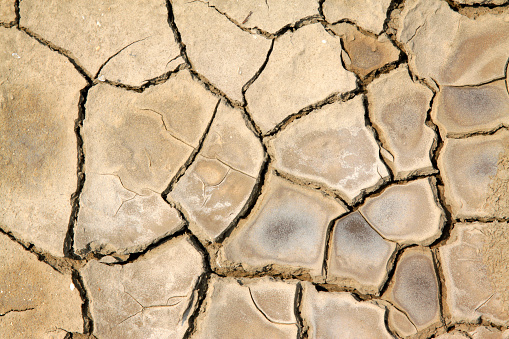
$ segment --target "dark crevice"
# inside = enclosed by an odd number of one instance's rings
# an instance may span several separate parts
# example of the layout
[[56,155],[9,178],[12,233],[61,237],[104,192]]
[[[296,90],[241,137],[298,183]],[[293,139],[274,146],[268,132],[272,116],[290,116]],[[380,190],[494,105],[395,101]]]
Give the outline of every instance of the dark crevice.
[[238,28],[243,31],[250,34],[257,34],[265,37],[271,39],[275,36],[269,32],[268,32],[257,27],[250,28],[243,26],[244,24],[252,13],[247,16],[244,22],[240,23],[234,19],[225,12],[223,12],[213,5],[210,5],[209,1],[203,0],[190,0],[187,4],[195,2],[198,2],[203,4],[210,8],[214,9],[217,13],[223,16]]
[[79,293],[82,300],[82,305],[83,327],[83,334],[92,334],[94,329],[94,322],[91,315],[90,302],[87,290],[86,290],[83,278],[77,270],[73,270],[72,275],[72,281],[74,285],[77,289]]
[[241,211],[230,224],[216,239],[216,243],[221,243],[230,236],[232,232],[236,227],[240,219],[245,218],[250,215],[252,210],[256,204],[262,192],[262,188],[266,179],[265,178],[268,171],[270,160],[266,150],[265,145],[262,144],[264,149],[265,157],[260,170],[255,184],[248,199],[245,204]]
[[440,261],[438,250],[439,249],[435,248],[431,250],[432,254],[434,268],[438,287],[438,298],[440,318],[440,321],[444,326],[446,322],[445,310],[446,296],[445,277],[442,269],[442,265]]
[[383,320],[385,329],[393,338],[399,338],[399,336],[392,330],[390,325],[389,324],[389,309],[387,306],[383,305],[378,305],[378,306],[383,308],[385,312],[384,311],[384,316]]
[[412,78],[417,78],[419,82],[427,86],[433,93],[426,116],[425,124],[435,132],[435,142],[430,152],[430,158],[432,165],[438,172],[434,175],[436,182],[436,191],[438,202],[443,211],[445,217],[445,221],[441,236],[430,245],[431,248],[442,245],[450,236],[453,226],[452,215],[450,206],[446,202],[444,190],[444,181],[438,167],[438,159],[444,146],[444,140],[443,140],[438,126],[433,121],[431,115],[437,96],[437,91],[430,85],[421,79],[419,79],[413,75]]
[[269,61],[269,59],[274,47],[274,40],[272,40],[270,47],[267,53],[266,59],[264,61],[262,65],[252,78],[242,87],[243,106],[243,116],[246,121],[248,128],[253,131],[263,144],[262,130],[261,130],[252,117],[248,109],[247,105],[246,93],[249,88],[254,81],[257,80],[260,75],[266,67]]
[[325,0],[318,0],[318,12],[320,16],[324,21],[325,19],[325,17],[323,11],[323,7]]
[[[389,6],[387,11],[386,18],[383,25],[383,30],[387,35],[392,44],[399,49],[402,53],[406,55],[406,51],[403,44],[399,42],[396,38],[397,30],[397,19],[398,21],[397,15],[403,10],[404,6],[405,0],[392,0]],[[408,54],[407,57],[408,60]]]
[[175,185],[185,173],[194,161],[197,156],[201,150],[203,146],[204,142],[207,137],[211,127],[215,119],[221,100],[218,100],[215,107],[212,115],[209,122],[198,143],[198,146],[193,150],[188,158],[184,164],[180,168],[175,175],[170,181],[167,187],[162,193],[161,195],[164,200],[170,203],[167,199],[168,195],[173,189]]
[[257,278],[270,277],[280,279],[297,280],[311,282],[314,281],[309,272],[309,269],[297,266],[291,266],[275,264],[268,264],[264,266],[258,266],[254,268],[246,269],[237,263],[232,265],[219,267],[216,265],[213,269],[213,273],[221,277],[244,278]]
[[[15,0],[13,4],[15,15],[15,17],[13,21],[7,22],[1,22],[0,20],[0,27],[9,28],[15,27],[19,27],[20,18],[20,14],[19,5],[20,0]],[[1,0],[4,1],[8,1],[6,0]]]
[[362,293],[357,289],[350,286],[339,285],[337,284],[323,283],[311,282],[318,292],[339,292],[348,293],[352,295],[355,300],[361,302],[374,300],[373,301],[381,300],[385,301],[381,295]]
[[389,165],[382,154],[383,145],[379,137],[379,133],[374,125],[371,120],[370,113],[369,103],[367,95],[363,95],[362,100],[364,107],[365,113],[364,118],[366,127],[371,131],[374,138],[378,146],[378,155],[379,159],[385,167],[389,175],[389,181],[394,181],[394,174],[391,167]]
[[246,106],[241,110],[242,112],[242,116],[248,129],[257,137],[262,144],[264,143],[263,134],[261,130],[254,120],[247,106]]
[[366,86],[374,80],[378,78],[382,75],[390,73],[391,71],[396,69],[400,66],[408,63],[408,59],[405,53],[403,53],[400,49],[400,55],[398,59],[398,60],[386,64],[380,68],[374,70],[369,73],[362,79],[364,86]]
[[323,259],[322,270],[322,274],[325,280],[326,281],[327,281],[328,275],[328,263],[330,259],[333,239],[332,235],[336,222],[344,215],[342,215],[335,218],[330,221],[327,227],[325,242],[325,246]]
[[20,13],[20,0],[15,0],[14,3],[15,15],[15,19],[13,23],[11,24],[19,28],[21,16]]
[[191,67],[192,67],[186,52],[186,47],[184,43],[182,41],[181,35],[176,25],[174,16],[173,12],[173,8],[170,0],[166,0],[166,5],[168,12],[168,20],[167,18],[168,23],[174,34],[175,42],[179,45],[180,49],[180,53],[185,62]]
[[502,130],[509,130],[509,125],[501,123],[497,127],[487,130],[481,130],[472,132],[464,133],[447,133],[447,138],[454,139],[464,139],[472,137],[481,136],[486,136],[493,135],[499,131]]
[[450,323],[445,326],[445,331],[449,332],[456,331],[470,332],[475,330],[480,327],[483,326],[502,332],[508,329],[509,326],[505,325],[505,326],[499,324],[495,324],[489,321],[482,317],[478,321],[474,322],[461,321],[456,323]]
[[[198,279],[194,290],[195,294],[191,300],[186,312],[190,313],[188,322],[189,326],[186,331],[183,337],[184,339],[191,338],[198,326],[198,318],[201,313],[207,294],[212,271],[210,265],[210,256],[205,247],[200,242],[196,236],[189,231],[186,233],[189,237],[190,241],[198,252],[202,255],[204,266],[204,272]],[[195,307],[194,311],[191,313],[193,306]],[[196,298],[196,302],[194,302],[193,298]]]
[[471,223],[475,222],[488,223],[502,223],[509,222],[509,216],[505,217],[486,217],[466,218],[457,218],[452,221],[455,223]]
[[67,258],[63,258],[54,256],[40,249],[30,242],[26,242],[17,238],[10,232],[4,230],[0,228],[0,233],[5,235],[15,242],[21,246],[27,251],[35,255],[38,260],[48,265],[56,271],[62,274],[67,274],[71,272],[73,267],[80,267],[83,263],[79,261],[75,261]]
[[257,80],[260,75],[266,67],[269,61],[269,59],[274,47],[274,40],[272,40],[268,51],[267,54],[266,58],[261,66],[252,78],[242,87],[243,105],[245,106],[247,105],[247,101],[245,96],[246,92],[252,84],[253,82]]
[[325,106],[337,102],[345,102],[352,99],[356,96],[363,92],[358,88],[354,89],[354,90],[342,93],[335,93],[330,95],[324,99],[320,101],[310,105],[300,110],[296,113],[288,115],[283,121],[276,125],[273,129],[266,133],[265,133],[264,137],[271,137],[275,136],[286,127],[295,120],[299,119],[311,113],[312,112]]
[[111,80],[106,79],[102,80],[95,79],[94,82],[95,84],[99,83],[103,83],[119,88],[129,91],[132,91],[138,93],[143,93],[147,88],[158,85],[164,83],[176,75],[181,70],[189,69],[189,65],[182,63],[176,67],[176,68],[154,78],[146,80],[144,84],[140,86],[133,86],[125,84]]
[[308,338],[308,331],[305,325],[301,310],[303,301],[303,288],[301,282],[297,282],[295,295],[294,302],[294,313],[298,330],[297,335],[297,339],[304,339]]
[[74,231],[80,207],[80,196],[84,186],[85,180],[85,156],[83,146],[83,138],[81,132],[86,114],[86,104],[89,90],[93,85],[89,83],[86,87],[81,90],[78,105],[78,116],[75,122],[74,130],[77,140],[77,181],[76,190],[71,197],[71,203],[72,209],[68,224],[68,228],[63,246],[63,252],[66,257],[73,259],[79,259],[81,258],[74,253]]
[[295,22],[296,23],[289,24],[285,26],[280,29],[273,35],[275,39],[276,39],[285,34],[288,32],[293,32],[305,26],[318,23],[322,23],[324,21],[320,15],[313,15],[301,19]]
[[345,209],[350,212],[356,211],[359,207],[363,205],[366,199],[376,197],[380,195],[389,187],[397,185],[402,185],[413,182],[417,180],[436,177],[434,176],[438,173],[414,173],[404,178],[393,179],[392,181],[387,180],[370,189],[363,189],[359,195],[353,199],[351,203],[347,203],[348,200],[344,194],[338,190],[329,187],[322,183],[294,176],[288,173],[278,170],[274,170],[275,175],[295,184],[317,190],[331,197],[340,203],[344,205]]
[[439,127],[433,121],[431,113],[436,102],[438,92],[433,85],[428,83],[423,79],[419,78],[409,70],[410,76],[430,89],[433,93],[426,116],[425,124],[435,132],[435,141],[430,152],[430,157],[432,165],[437,170],[437,174],[434,176],[435,180],[434,190],[435,198],[442,210],[442,232],[439,238],[434,241],[429,247],[432,253],[434,269],[437,277],[439,309],[440,315],[440,322],[444,325],[449,317],[446,308],[447,302],[446,297],[447,293],[445,283],[445,277],[443,272],[439,254],[438,247],[444,244],[450,237],[454,225],[452,217],[451,209],[445,198],[444,186],[444,182],[438,166],[438,160],[445,143],[442,138]]
[[220,10],[216,6],[212,5],[207,1],[203,0],[195,0],[189,2],[199,2],[213,9],[218,13],[223,16],[227,19],[238,28],[243,31],[250,34],[254,34],[262,36],[268,39],[275,39],[289,31],[294,31],[304,26],[322,21],[323,16],[319,15],[313,15],[305,17],[300,19],[295,22],[287,24],[278,30],[274,33],[269,32],[260,28],[256,26],[252,27],[247,27],[244,25],[251,14],[249,14],[243,22],[239,22],[226,13]]
[[451,9],[462,14],[462,11],[468,9],[488,9],[505,8],[509,7],[509,1],[507,1],[501,4],[486,3],[482,4],[483,3],[473,4],[462,4],[453,0],[444,0],[449,6]]
[[403,5],[405,0],[391,0],[391,2],[388,7],[386,13],[386,17],[383,24],[383,31],[387,32],[388,27],[389,28],[393,13],[395,10],[401,8]]
[[210,92],[220,97],[225,101],[226,101],[229,106],[242,109],[243,108],[243,104],[239,101],[232,99],[229,97],[222,91],[213,84],[204,76],[200,74],[195,70],[191,67],[190,72],[193,78],[194,79],[204,85],[205,88]]
[[351,208],[351,204],[347,203],[348,198],[340,191],[327,186],[327,185],[320,182],[315,181],[298,177],[286,172],[280,170],[274,169],[274,174],[279,177],[287,181],[297,185],[320,191],[323,195],[330,197],[335,200],[339,203],[349,212]]
[[499,15],[505,13],[506,15],[509,11],[509,0],[501,4],[492,4],[488,3],[482,4],[461,4],[453,0],[444,0],[447,4],[451,10],[452,10],[463,16],[467,17],[471,19],[475,19],[480,16],[487,14]]
[[28,311],[35,310],[35,308],[31,307],[30,308],[18,309],[13,309],[9,310],[4,313],[0,313],[0,317],[2,317],[10,313],[14,312],[16,313]]
[[[111,266],[120,265],[124,265],[129,264],[134,262],[141,257],[142,257],[152,250],[168,242],[184,236],[188,231],[186,228],[187,224],[185,224],[183,228],[178,231],[168,235],[152,243],[145,248],[141,251],[137,252],[133,252],[129,254],[126,260],[121,261],[110,264],[106,264]],[[115,254],[109,254],[113,256]]]
[[43,38],[37,34],[24,27],[19,27],[19,30],[23,32],[43,45],[54,51],[67,58],[68,60],[74,67],[78,72],[81,75],[86,79],[88,83],[92,83],[93,76],[82,66],[72,54],[71,52],[57,46],[51,42]]
[[383,285],[381,286],[379,294],[381,296],[383,296],[391,285],[398,264],[405,250],[409,248],[417,247],[417,245],[413,245],[405,246],[397,245],[394,253],[392,259],[392,264],[388,270],[387,276],[385,281]]

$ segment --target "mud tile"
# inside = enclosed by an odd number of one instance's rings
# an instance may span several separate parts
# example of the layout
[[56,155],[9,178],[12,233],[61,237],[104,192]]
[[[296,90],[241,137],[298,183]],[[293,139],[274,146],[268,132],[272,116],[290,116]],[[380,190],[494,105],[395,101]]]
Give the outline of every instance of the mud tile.
[[266,59],[271,44],[269,40],[260,35],[253,34],[243,31],[226,17],[213,8],[208,6],[207,2],[201,1],[173,0],[172,7],[176,24],[182,37],[182,41],[186,46],[186,51],[191,63],[196,71],[203,76],[232,99],[239,101],[243,101],[242,87],[255,75]]
[[56,329],[63,329],[70,332],[81,332],[83,328],[83,320],[81,311],[82,301],[79,293],[72,282],[71,276],[61,274],[43,262],[38,260],[34,254],[25,251],[23,247],[13,241],[4,234],[0,234],[0,338],[63,338]]
[[357,97],[349,101],[330,104],[295,121],[277,135],[275,139],[271,140],[275,155],[274,165],[277,169],[308,180],[324,183],[333,189],[337,190],[350,202],[356,200],[366,191],[375,189],[389,177],[387,170],[379,157],[379,148],[370,130],[365,126],[364,109],[361,98]]
[[261,144],[257,137],[248,129],[239,110],[233,109],[221,104],[209,132],[195,161],[175,186],[170,196],[181,204],[188,214],[192,222],[190,226],[194,233],[210,241],[219,236],[234,220],[244,207],[250,196],[254,187],[264,159],[264,152]]
[[400,52],[392,43],[386,35],[374,36],[362,33],[353,25],[346,23],[338,23],[330,27],[334,33],[342,38],[343,46],[346,54],[343,54],[343,60],[347,69],[356,73],[359,77],[364,78],[373,71],[379,69],[388,64],[397,61],[399,58]]
[[175,210],[160,197],[172,178],[186,161],[198,143],[213,115],[217,99],[192,79],[188,71],[182,71],[163,84],[149,88],[142,93],[130,92],[107,85],[98,85],[89,91],[86,107],[86,116],[82,132],[84,144],[86,178],[76,228],[76,248],[81,254],[89,250],[103,252],[117,251],[124,253],[142,250],[155,241],[182,228],[182,220]]
[[396,244],[388,241],[384,239],[374,230],[370,226],[359,212],[355,212],[343,217],[336,222],[333,230],[332,237],[331,253],[330,255],[327,282],[353,287],[363,293],[378,293],[387,278],[389,261],[396,248]]
[[409,75],[407,67],[399,67],[398,69],[376,79],[368,86],[369,111],[372,122],[377,130],[383,145],[391,154],[386,160],[393,170],[395,178],[405,178],[413,174],[431,173],[434,171],[430,157],[431,149],[435,141],[435,132],[425,124],[428,110],[433,94],[428,88],[412,80]]
[[[280,307],[283,312],[287,309],[293,309],[294,301],[288,293],[283,302],[277,299],[273,300],[266,300],[265,303],[259,304],[255,296],[250,280],[237,280],[230,278],[219,278],[214,275],[211,279],[205,304],[204,311],[198,319],[198,326],[193,338],[216,338],[220,339],[239,338],[253,339],[258,338],[293,338],[297,337],[297,327],[295,322],[280,322],[271,318],[273,314],[266,310],[276,311]],[[277,293],[282,291],[281,284],[289,285],[294,295],[296,286],[281,282],[273,282],[266,280],[260,283],[258,291],[265,290],[265,297],[270,293]]]
[[459,223],[455,225],[450,238],[446,244],[440,248],[440,255],[444,273],[447,292],[447,302],[453,319],[475,321],[481,317],[495,323],[507,325],[509,321],[509,287],[506,267],[509,263],[508,243],[509,239],[507,235],[509,230],[507,223],[493,223],[485,224],[476,222],[468,224]]
[[451,9],[446,2],[439,0],[413,0],[406,3],[401,15],[397,20],[397,38],[405,47],[409,56],[409,66],[420,76],[443,85],[471,85],[478,84],[503,77],[507,58],[507,51],[509,47],[509,22],[505,19],[505,15],[486,14],[474,19],[463,16]]
[[438,322],[440,314],[438,295],[438,287],[437,278],[430,250],[419,247],[414,247],[406,250],[398,261],[392,283],[384,295],[384,297],[389,299],[394,305],[403,311],[408,315],[410,321],[420,330]]
[[90,90],[86,106],[87,113],[83,128],[84,150],[87,158],[86,173],[115,174],[119,176],[124,187],[141,195],[147,189],[160,193],[165,190],[171,179],[185,162],[198,143],[212,117],[217,100],[191,77],[185,70],[163,84],[149,88],[142,93],[130,92],[107,85],[98,85]]
[[134,262],[121,265],[108,265],[91,260],[81,271],[89,295],[91,313],[94,320],[94,334],[101,338],[141,338],[164,337],[181,338],[187,329],[188,316],[192,313],[196,305],[196,297],[194,289],[199,276],[203,271],[203,260],[201,256],[190,242],[187,236],[180,236],[152,250],[138,259]]
[[179,230],[184,226],[183,221],[177,211],[162,199],[161,195],[149,190],[140,195],[124,188],[116,175],[103,175],[91,173],[87,176],[80,200],[80,207],[78,219],[74,232],[75,236],[74,247],[77,253],[84,254],[89,251],[106,254],[113,252],[124,254],[143,251],[147,246],[156,241]]
[[67,230],[72,207],[69,201],[76,190],[77,142],[74,125],[78,115],[78,103],[81,89],[87,84],[67,59],[45,47],[18,30],[0,27],[0,211],[0,223],[4,230],[13,232],[23,239],[56,256],[63,256],[63,245]]
[[243,269],[250,271],[267,266],[278,266],[288,272],[295,272],[299,271],[308,272],[312,276],[321,276],[326,234],[328,226],[331,220],[345,212],[345,208],[332,199],[324,196],[319,192],[307,188],[303,188],[271,174],[264,186],[262,194],[251,213],[244,222],[238,225],[236,231],[228,238],[219,254],[218,261],[219,268],[237,265],[242,265]]
[[[130,85],[139,86],[145,81],[172,70],[179,64],[183,62],[181,58],[173,59],[179,56],[180,51],[167,21],[168,13],[165,0],[150,0],[134,3],[126,7],[123,1],[79,0],[65,1],[51,0],[43,2],[27,0],[20,2],[21,25],[71,53],[90,74],[96,74],[102,65],[109,60],[102,74],[108,79]],[[61,27],[68,27],[63,31]]]
[[383,25],[386,18],[387,11],[391,2],[390,0],[383,0],[379,1],[375,0],[325,0],[323,4],[323,12],[326,19],[329,23],[334,23],[344,19],[353,21],[361,27],[378,35],[383,29]]
[[450,139],[445,141],[444,146],[438,161],[438,165],[444,180],[447,203],[451,206],[453,217],[458,218],[493,217],[506,217],[509,206],[509,198],[507,178],[509,177],[509,151],[507,146],[509,142],[509,131],[501,130],[493,135],[472,137],[465,139]]
[[15,21],[16,17],[15,8],[15,1],[13,0],[5,0],[0,2],[0,22],[5,23],[10,23],[14,21]]
[[211,0],[206,2],[227,15],[238,23],[247,28],[257,28],[271,33],[275,33],[285,26],[294,23],[303,18],[314,15],[318,15],[318,2],[312,1],[304,1],[304,0],[288,2],[283,0],[273,0],[269,1],[261,0],[242,0],[238,1],[218,0]]
[[440,236],[445,222],[445,216],[442,209],[438,205],[432,185],[436,185],[432,179],[419,179],[400,185],[394,185],[387,188],[379,196],[367,199],[360,211],[373,228],[385,238],[403,244],[412,244],[429,245]]
[[191,221],[197,225],[189,225],[194,232],[197,226],[196,232],[200,237],[204,237],[209,240],[213,240],[220,235],[226,229],[242,210],[248,199],[256,182],[256,179],[232,168],[215,159],[209,159],[198,155],[193,165],[188,169],[186,174],[179,181],[170,195],[175,200],[179,202],[188,213]]
[[388,332],[385,326],[384,320],[386,309],[370,302],[362,302],[358,301],[349,293],[321,292],[317,292],[313,285],[306,282],[302,302],[303,316],[309,327],[309,338],[335,338],[349,339],[366,338],[393,338]]
[[326,98],[333,93],[347,92],[356,88],[356,79],[353,73],[347,71],[343,68],[341,58],[342,49],[341,48],[340,39],[327,33],[321,24],[317,23],[303,27],[293,32],[287,32],[274,42],[274,47],[266,67],[258,78],[246,91],[246,99],[251,113],[255,121],[264,133],[269,131],[286,118],[304,108]]
[[432,116],[434,120],[440,128],[444,135],[452,136],[475,132],[492,130],[503,124],[509,125],[509,96],[507,89],[505,80],[500,80],[488,84],[472,87],[456,87],[446,86],[442,87],[436,98],[432,112]]

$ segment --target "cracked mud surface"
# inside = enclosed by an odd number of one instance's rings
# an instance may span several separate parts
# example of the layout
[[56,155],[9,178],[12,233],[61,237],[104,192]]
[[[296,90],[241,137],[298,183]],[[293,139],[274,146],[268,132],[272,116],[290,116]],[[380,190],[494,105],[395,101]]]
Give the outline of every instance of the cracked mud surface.
[[509,339],[509,2],[504,0],[237,0],[146,0],[133,3],[91,0],[50,1],[6,0],[0,1],[0,338],[431,338]]

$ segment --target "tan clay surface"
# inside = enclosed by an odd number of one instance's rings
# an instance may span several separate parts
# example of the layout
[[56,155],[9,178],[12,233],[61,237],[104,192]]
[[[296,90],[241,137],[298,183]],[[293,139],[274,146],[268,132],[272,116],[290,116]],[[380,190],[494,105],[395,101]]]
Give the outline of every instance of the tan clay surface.
[[0,339],[434,339],[509,339],[509,1],[503,0],[91,0],[0,0]]

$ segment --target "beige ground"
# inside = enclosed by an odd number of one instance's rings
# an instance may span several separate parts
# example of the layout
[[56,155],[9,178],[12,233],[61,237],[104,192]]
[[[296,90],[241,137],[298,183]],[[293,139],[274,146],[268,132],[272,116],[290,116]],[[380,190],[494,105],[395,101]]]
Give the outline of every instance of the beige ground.
[[420,338],[509,339],[509,2],[505,0],[170,0],[119,1],[115,0],[0,0],[0,338],[353,338]]

